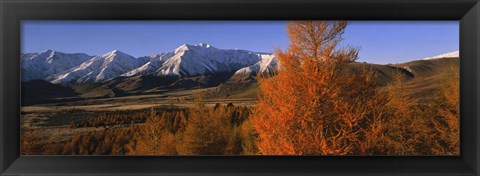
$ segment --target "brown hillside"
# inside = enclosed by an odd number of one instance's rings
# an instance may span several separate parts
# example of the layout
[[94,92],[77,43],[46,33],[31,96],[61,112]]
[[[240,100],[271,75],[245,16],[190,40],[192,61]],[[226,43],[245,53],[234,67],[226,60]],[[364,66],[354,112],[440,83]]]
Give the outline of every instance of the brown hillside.
[[[393,76],[399,72],[406,76],[406,83],[410,91],[410,95],[414,97],[418,97],[422,100],[426,101],[430,101],[444,81],[442,80],[452,71],[451,66],[458,66],[459,62],[459,58],[440,58],[442,59],[424,60],[419,60],[398,64],[384,65],[365,63],[350,63],[346,70],[346,73],[350,73],[364,69],[371,70],[375,73],[377,80],[377,84],[382,87],[387,85],[393,81]],[[225,84],[222,84],[211,91],[210,96],[217,97],[243,97],[254,98],[259,94],[258,85],[254,79],[247,82],[235,83],[230,82]]]
[[394,66],[403,68],[410,71],[411,73],[415,75],[415,78],[407,82],[406,83],[410,91],[410,96],[420,98],[421,102],[428,102],[439,92],[437,92],[442,85],[445,84],[446,77],[452,72],[452,67],[459,67],[459,58],[440,58],[442,59],[420,60],[399,64],[392,65]]

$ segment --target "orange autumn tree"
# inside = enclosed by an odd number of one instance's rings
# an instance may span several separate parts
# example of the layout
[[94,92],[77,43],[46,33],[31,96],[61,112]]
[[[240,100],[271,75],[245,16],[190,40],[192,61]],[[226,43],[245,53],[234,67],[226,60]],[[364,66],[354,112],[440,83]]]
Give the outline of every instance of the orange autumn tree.
[[290,40],[290,47],[285,51],[277,50],[276,54],[281,66],[276,76],[259,78],[259,85],[262,93],[253,116],[253,125],[258,134],[257,148],[262,155],[305,155],[314,154],[327,155],[360,154],[367,153],[370,146],[375,144],[370,144],[366,136],[371,135],[375,125],[382,115],[382,105],[387,100],[377,92],[373,74],[367,68],[354,71],[347,69],[348,64],[353,62],[357,59],[358,49],[350,47],[342,47],[338,46],[347,25],[346,21],[299,21],[288,23],[287,30]]
[[460,153],[460,122],[459,118],[460,114],[460,101],[459,103],[460,95],[460,75],[458,66],[452,66],[450,73],[447,78],[445,85],[442,86],[440,93],[439,102],[441,102],[438,108],[439,109],[440,117],[438,117],[433,120],[433,129],[436,133],[435,135],[437,139],[432,149],[434,154],[438,154],[459,155]]
[[383,119],[383,132],[377,137],[379,138],[377,150],[378,154],[395,155],[415,155],[426,154],[424,153],[429,147],[424,145],[429,143],[427,139],[428,128],[425,124],[428,119],[421,115],[422,114],[419,107],[419,100],[410,96],[411,92],[407,86],[407,76],[400,70],[396,70],[398,71],[392,75],[393,80],[384,88],[388,97],[388,101],[385,105],[389,114],[387,118]]
[[225,132],[227,131],[228,125],[226,120],[224,120],[224,113],[216,113],[207,107],[204,101],[205,92],[200,92],[195,94],[195,101],[193,107],[189,109],[189,116],[188,123],[185,129],[183,136],[182,142],[177,148],[181,155],[220,155],[224,154],[227,143]]
[[133,145],[130,154],[139,155],[173,155],[177,154],[175,147],[175,141],[174,137],[166,128],[166,122],[163,120],[166,118],[164,112],[160,118],[154,108],[151,108],[149,114],[146,119],[145,124],[139,127],[139,136],[140,134],[139,140],[135,141],[132,145]]
[[163,125],[161,119],[157,116],[157,112],[152,108],[151,108],[147,117],[144,125],[139,128],[140,141],[139,139],[135,146],[135,150],[131,150],[133,154],[154,155],[158,154],[160,146],[160,136],[162,131],[162,127]]

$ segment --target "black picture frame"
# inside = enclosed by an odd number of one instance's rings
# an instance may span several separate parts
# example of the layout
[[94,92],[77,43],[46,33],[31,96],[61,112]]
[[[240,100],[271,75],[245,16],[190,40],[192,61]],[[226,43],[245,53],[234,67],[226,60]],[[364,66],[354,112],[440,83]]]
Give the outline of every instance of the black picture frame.
[[[480,2],[476,0],[304,0],[165,0],[158,1],[142,0],[118,0],[114,1],[96,0],[0,0],[0,101],[0,175],[173,175],[333,175],[479,175],[480,171],[479,115],[480,111],[479,100],[480,80]],[[124,156],[19,156],[20,78],[20,20],[26,20],[340,20],[460,20],[461,116],[461,156],[399,157],[377,156],[369,157],[365,156],[280,156],[276,157],[248,156]]]

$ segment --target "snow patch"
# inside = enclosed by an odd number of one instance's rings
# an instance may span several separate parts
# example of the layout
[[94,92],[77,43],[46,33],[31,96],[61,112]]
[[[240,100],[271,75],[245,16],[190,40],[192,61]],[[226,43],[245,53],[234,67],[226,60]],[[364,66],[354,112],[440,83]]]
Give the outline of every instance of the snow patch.
[[455,52],[451,52],[443,54],[442,54],[435,56],[424,58],[422,60],[440,59],[441,58],[450,58],[459,57],[459,51],[453,51]]

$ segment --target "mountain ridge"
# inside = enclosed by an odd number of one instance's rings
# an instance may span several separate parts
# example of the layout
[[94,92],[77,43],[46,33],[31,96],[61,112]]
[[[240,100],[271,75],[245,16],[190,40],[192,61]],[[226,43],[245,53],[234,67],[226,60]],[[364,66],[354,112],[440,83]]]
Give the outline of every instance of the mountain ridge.
[[[173,51],[150,55],[136,58],[118,50],[114,50],[99,56],[91,56],[81,53],[83,59],[77,59],[73,64],[69,64],[65,67],[61,67],[53,71],[37,74],[44,70],[48,69],[48,65],[42,66],[38,63],[28,62],[33,58],[41,53],[25,53],[21,55],[22,65],[22,71],[26,76],[22,77],[22,82],[37,79],[48,81],[55,84],[101,83],[119,77],[127,77],[143,75],[147,75],[181,77],[191,77],[211,75],[227,73],[234,73],[242,68],[252,66],[262,60],[266,56],[274,57],[273,54],[236,49],[219,49],[204,43],[194,45],[184,44],[178,47]],[[47,50],[42,53],[60,53],[52,50]],[[43,56],[44,63],[48,63],[48,57]],[[77,53],[66,55],[77,55]],[[56,60],[63,60],[60,58]],[[37,67],[42,69],[36,69]]]

